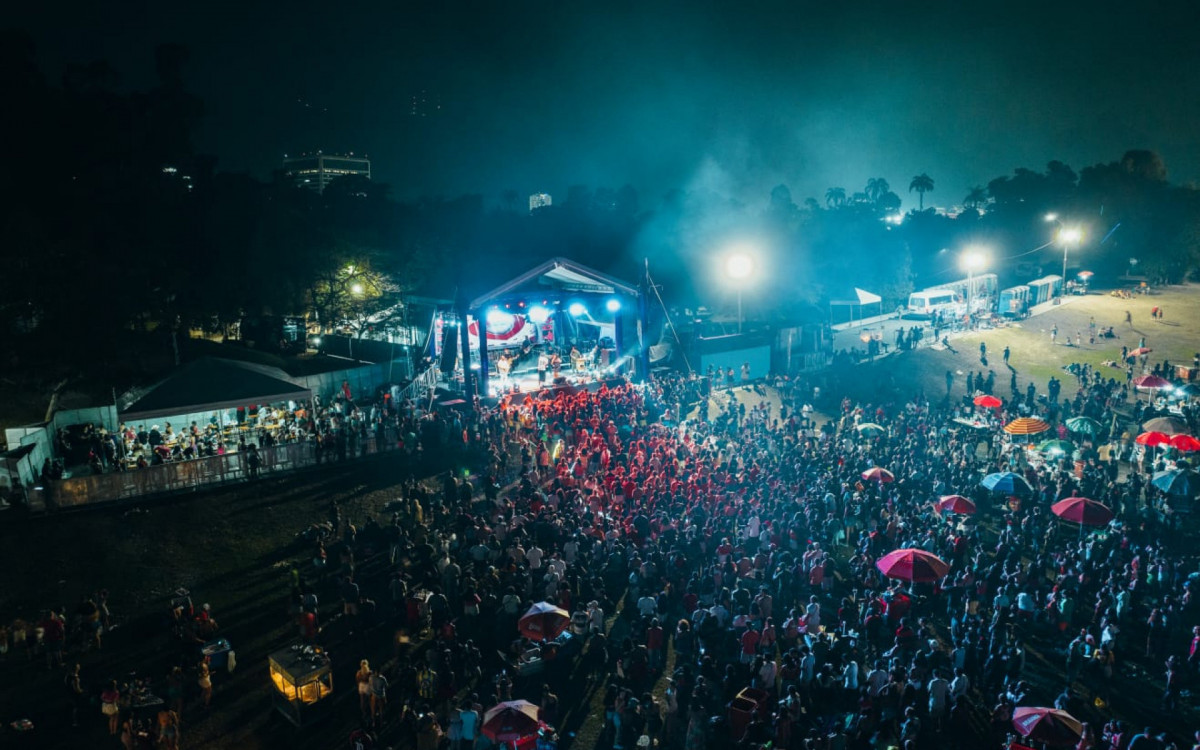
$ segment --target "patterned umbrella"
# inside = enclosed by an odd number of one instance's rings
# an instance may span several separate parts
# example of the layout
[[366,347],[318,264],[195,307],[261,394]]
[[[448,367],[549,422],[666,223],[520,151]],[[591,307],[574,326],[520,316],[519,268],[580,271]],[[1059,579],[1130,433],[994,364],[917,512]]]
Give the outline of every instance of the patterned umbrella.
[[1065,425],[1069,431],[1094,437],[1100,434],[1102,427],[1099,422],[1092,418],[1084,416],[1079,416],[1066,420]]
[[534,734],[539,728],[539,706],[524,700],[517,700],[499,703],[486,711],[480,728],[483,734],[496,742],[512,742]]
[[981,485],[991,491],[1012,495],[1022,494],[1027,496],[1032,493],[1032,488],[1022,476],[1009,472],[1001,472],[988,475],[981,481]]
[[976,505],[970,500],[960,495],[949,495],[941,497],[935,505],[940,512],[967,515],[973,515],[976,511]]
[[1171,446],[1183,452],[1193,452],[1200,451],[1200,441],[1193,436],[1180,434],[1171,437],[1169,442]]
[[889,471],[883,468],[875,467],[860,474],[864,480],[876,481],[880,483],[889,483],[894,482],[894,475]]
[[1005,432],[1014,435],[1031,435],[1038,434],[1050,430],[1050,425],[1044,421],[1040,419],[1032,417],[1021,417],[1010,422],[1004,426]]
[[1038,450],[1043,453],[1069,455],[1075,450],[1075,446],[1071,441],[1062,439],[1052,439],[1044,441],[1038,445]]
[[1162,445],[1169,444],[1170,436],[1161,432],[1146,432],[1138,435],[1135,439],[1135,443],[1149,447],[1156,447]]
[[859,433],[867,437],[872,438],[886,434],[886,428],[874,423],[860,423],[856,428]]
[[1083,731],[1081,723],[1071,715],[1063,711],[1050,708],[1023,707],[1014,710],[1012,722],[1018,733],[1032,740],[1053,745],[1073,745],[1077,743]]
[[1090,526],[1105,526],[1113,519],[1114,515],[1111,509],[1099,502],[1091,499],[1079,497],[1071,497],[1055,503],[1050,507],[1053,513],[1063,519]]
[[1186,420],[1176,416],[1168,415],[1153,418],[1143,423],[1142,430],[1164,433],[1167,435],[1177,435],[1190,433]]
[[1133,379],[1133,384],[1138,388],[1146,390],[1155,390],[1168,387],[1172,384],[1163,378],[1150,374],[1144,374]]
[[972,402],[977,406],[988,408],[997,408],[1001,406],[1003,402],[997,397],[990,395],[979,395]]
[[521,634],[535,641],[552,640],[562,633],[570,623],[570,614],[564,610],[546,602],[540,602],[533,605],[518,621],[518,628]]
[[934,582],[943,578],[949,573],[949,565],[935,555],[917,548],[896,550],[884,556],[877,561],[876,566],[886,576],[915,583],[920,582]]

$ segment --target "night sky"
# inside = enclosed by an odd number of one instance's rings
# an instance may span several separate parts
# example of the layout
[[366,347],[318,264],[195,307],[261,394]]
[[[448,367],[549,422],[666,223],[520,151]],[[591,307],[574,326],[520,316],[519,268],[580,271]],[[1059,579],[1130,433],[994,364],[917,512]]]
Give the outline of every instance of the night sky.
[[1021,166],[1040,169],[1053,158],[1076,167],[1116,160],[1130,147],[1158,150],[1175,184],[1200,180],[1200,44],[1200,5],[1190,2],[941,3],[681,2],[464,2],[312,3],[28,3],[5,21],[34,35],[43,69],[56,81],[66,62],[108,59],[133,89],[153,85],[153,46],[171,40],[192,50],[186,81],[207,107],[196,146],[219,157],[219,168],[268,176],[284,153],[312,150],[367,152],[378,179],[389,183],[398,197],[478,193],[494,203],[506,189],[564,195],[568,184],[636,188],[650,206],[669,188],[708,188],[751,204],[764,202],[772,185],[787,183],[797,202],[835,185],[859,191],[869,177],[883,176],[911,208],[917,197],[906,190],[912,175],[925,171],[937,181],[929,203],[958,204],[969,188]]

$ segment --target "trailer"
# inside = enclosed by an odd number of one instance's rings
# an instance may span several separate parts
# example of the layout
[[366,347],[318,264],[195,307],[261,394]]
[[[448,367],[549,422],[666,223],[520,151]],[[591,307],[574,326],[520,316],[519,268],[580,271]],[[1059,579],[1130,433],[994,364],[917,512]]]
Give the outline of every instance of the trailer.
[[1031,291],[1031,297],[1029,301],[1031,306],[1041,304],[1050,301],[1060,294],[1062,289],[1062,277],[1057,275],[1049,275],[1027,283]]
[[1022,318],[1026,316],[1030,306],[1031,290],[1028,285],[1018,285],[1001,291],[999,295],[997,312],[1002,316],[1012,318]]

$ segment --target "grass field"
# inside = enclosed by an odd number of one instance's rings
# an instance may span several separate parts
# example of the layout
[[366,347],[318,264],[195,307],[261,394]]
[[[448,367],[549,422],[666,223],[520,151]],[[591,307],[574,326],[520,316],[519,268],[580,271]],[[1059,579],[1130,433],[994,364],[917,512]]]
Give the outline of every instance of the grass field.
[[[952,350],[932,347],[889,355],[854,370],[854,379],[843,384],[847,390],[862,396],[873,396],[881,384],[892,383],[899,395],[908,396],[922,389],[931,399],[945,395],[945,371],[955,372],[954,396],[963,395],[967,373],[986,374],[989,368],[996,372],[996,395],[1009,396],[1010,372],[1003,363],[1002,352],[1007,345],[1011,352],[1010,362],[1022,392],[1031,379],[1041,394],[1052,375],[1064,379],[1063,367],[1071,363],[1089,363],[1111,378],[1125,379],[1124,368],[1104,367],[1102,362],[1119,359],[1122,345],[1134,350],[1143,336],[1151,350],[1150,363],[1166,359],[1173,363],[1190,364],[1194,353],[1200,350],[1200,288],[1189,285],[1156,289],[1152,295],[1125,300],[1098,293],[1068,299],[1067,303],[1004,328],[958,334],[950,339]],[[1089,343],[1089,321],[1093,319],[1099,328],[1112,325],[1119,339],[1098,339],[1094,345]],[[1151,321],[1150,310],[1159,305],[1166,315],[1162,322]],[[987,344],[988,367],[981,365],[979,343]],[[1064,393],[1074,393],[1074,379],[1068,376],[1064,382]],[[1073,345],[1077,333],[1082,336],[1082,346],[1065,345],[1069,335]],[[1058,327],[1057,343],[1051,343],[1051,329]],[[1124,323],[1126,310],[1132,314],[1133,326]]]

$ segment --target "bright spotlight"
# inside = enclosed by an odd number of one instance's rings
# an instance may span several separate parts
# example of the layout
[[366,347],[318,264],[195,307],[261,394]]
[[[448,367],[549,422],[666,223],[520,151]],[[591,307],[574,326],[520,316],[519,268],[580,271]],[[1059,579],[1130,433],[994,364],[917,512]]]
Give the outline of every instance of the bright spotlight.
[[754,264],[753,260],[748,254],[737,252],[732,254],[726,259],[725,268],[727,275],[734,280],[743,280],[748,278],[754,271]]
[[575,317],[579,317],[585,315],[587,312],[586,308],[582,303],[576,302],[570,304],[568,310],[571,315]]
[[354,283],[351,287],[351,292],[356,295],[361,295],[364,291],[364,286],[360,283]]
[[606,309],[610,312],[614,313],[620,310],[621,307],[621,303],[619,299],[613,298],[606,301]]
[[1068,244],[1077,244],[1082,238],[1083,234],[1081,229],[1077,227],[1065,227],[1059,231],[1058,238],[1061,243]]
[[538,325],[544,324],[549,317],[550,313],[548,309],[540,305],[536,305],[531,308],[530,309],[528,314],[531,321]]
[[1055,213],[1046,213],[1043,219],[1047,222],[1053,222],[1058,219],[1058,215]]
[[492,309],[487,311],[486,316],[486,320],[488,327],[496,330],[510,326],[512,321],[513,315],[497,309]]
[[971,272],[976,272],[982,269],[986,264],[986,255],[981,249],[975,248],[967,248],[960,257],[960,262],[962,269]]

